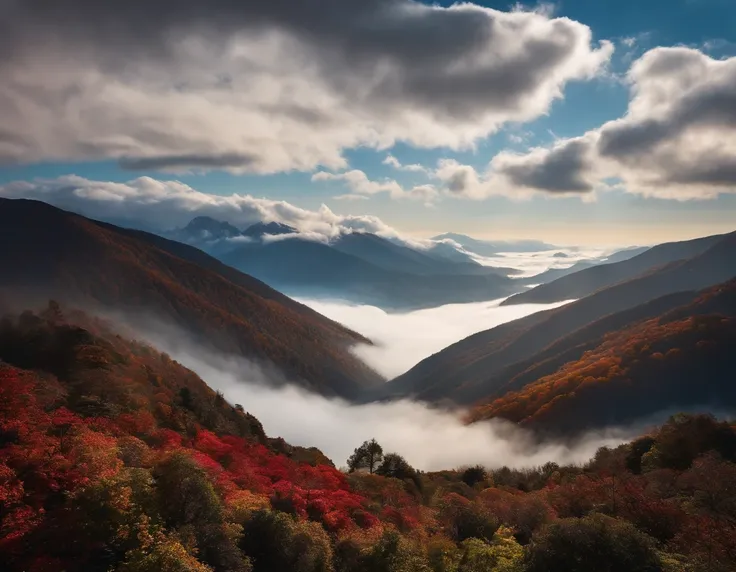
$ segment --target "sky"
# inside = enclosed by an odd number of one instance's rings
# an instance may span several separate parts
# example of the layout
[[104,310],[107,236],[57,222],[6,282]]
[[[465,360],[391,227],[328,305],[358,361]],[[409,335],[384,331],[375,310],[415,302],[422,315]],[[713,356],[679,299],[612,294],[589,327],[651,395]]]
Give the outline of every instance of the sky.
[[425,4],[408,0],[214,0],[206,4],[192,0],[70,0],[61,4],[41,0],[0,0],[0,197],[41,199],[97,218],[148,229],[177,227],[198,214],[208,214],[240,225],[261,220],[287,222],[307,231],[324,225],[420,238],[449,231],[496,239],[539,239],[558,244],[617,245],[647,244],[729,231],[736,227],[736,4],[730,0],[569,0],[539,4],[493,2]]

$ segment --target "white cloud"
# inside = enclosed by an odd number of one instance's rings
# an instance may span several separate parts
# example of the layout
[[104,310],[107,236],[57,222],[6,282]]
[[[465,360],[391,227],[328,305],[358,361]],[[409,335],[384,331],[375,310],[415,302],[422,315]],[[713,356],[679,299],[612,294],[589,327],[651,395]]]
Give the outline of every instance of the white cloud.
[[62,4],[37,0],[0,3],[0,74],[0,161],[7,163],[46,161],[117,159],[126,168],[168,170],[226,169],[262,173],[290,170],[345,169],[344,150],[361,146],[385,150],[398,141],[421,147],[465,148],[509,122],[525,122],[546,113],[569,81],[593,77],[607,64],[613,49],[611,42],[594,45],[589,27],[566,18],[553,18],[546,10],[503,12],[464,2],[446,8],[407,0],[347,0],[326,4],[313,0],[298,2],[252,0],[172,3],[166,0],[71,0]]
[[427,169],[423,165],[417,164],[409,164],[405,165],[400,162],[396,157],[391,154],[388,154],[382,163],[391,167],[398,170],[413,172],[419,172],[426,173]]
[[[332,173],[321,171],[314,174],[311,179],[313,182],[328,181],[341,181],[357,196],[368,196],[382,193],[386,193],[393,199],[419,200],[429,204],[439,196],[432,185],[420,185],[405,189],[396,181],[391,179],[386,179],[382,181],[371,180],[364,171],[355,169],[339,173]],[[343,194],[342,199],[347,198]]]
[[625,46],[629,48],[633,48],[636,44],[637,42],[637,38],[635,37],[626,37],[621,39],[621,43]]
[[347,232],[359,231],[370,232],[391,238],[400,238],[400,234],[377,217],[366,215],[338,215],[323,204],[318,210],[303,209],[286,202],[236,194],[223,196],[204,193],[178,181],[161,181],[145,176],[123,183],[95,181],[76,176],[66,176],[55,179],[15,182],[0,186],[0,197],[35,199],[44,201],[63,209],[74,211],[91,218],[113,221],[139,227],[161,230],[184,226],[195,216],[205,215],[231,223],[241,228],[257,222],[280,222],[294,227],[307,238],[316,239],[317,234],[325,239]]
[[615,186],[640,195],[682,200],[716,198],[719,194],[736,192],[736,56],[718,61],[695,49],[681,47],[651,49],[632,65],[627,77],[631,87],[631,96],[627,113],[619,119],[610,121],[580,137],[557,141],[552,147],[535,149],[523,155],[500,153],[491,162],[492,175],[507,183],[509,187],[548,192],[586,192],[609,184],[610,180],[621,181]]
[[347,193],[349,194],[344,194],[338,195],[331,197],[335,200],[346,201],[360,201],[369,200],[369,197],[364,195],[351,194]]

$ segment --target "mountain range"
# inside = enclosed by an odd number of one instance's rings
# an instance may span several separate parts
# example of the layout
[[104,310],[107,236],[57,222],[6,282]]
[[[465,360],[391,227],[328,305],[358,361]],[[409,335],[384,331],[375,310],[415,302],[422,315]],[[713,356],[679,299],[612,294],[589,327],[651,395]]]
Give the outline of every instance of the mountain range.
[[[373,399],[413,397],[434,402],[448,400],[456,403],[469,404],[502,396],[507,391],[520,389],[568,362],[580,359],[585,352],[594,349],[605,335],[643,319],[653,318],[695,298],[697,290],[722,283],[736,277],[736,233],[699,240],[695,245],[685,245],[682,251],[700,252],[691,257],[662,266],[646,269],[637,277],[610,286],[562,307],[534,314],[470,336],[427,358],[404,374],[374,390]],[[565,278],[568,282],[590,270],[584,270]],[[702,245],[710,246],[702,252]],[[736,313],[736,306],[730,312]]]
[[141,231],[129,230],[85,218],[36,201],[1,199],[0,204],[0,241],[5,246],[0,252],[0,265],[13,271],[0,273],[0,290],[6,298],[37,303],[52,298],[84,308],[116,311],[132,324],[148,329],[154,320],[180,329],[197,342],[213,350],[275,365],[289,378],[322,393],[350,397],[381,381],[381,377],[350,352],[353,345],[370,341],[280,293],[258,280],[226,265],[196,248]]
[[338,236],[326,242],[307,239],[290,226],[277,223],[257,223],[241,231],[229,223],[198,216],[185,227],[168,233],[171,238],[201,247],[227,264],[259,279],[292,296],[329,298],[374,305],[390,311],[401,311],[438,306],[449,303],[471,302],[505,297],[524,288],[524,284],[509,278],[516,270],[509,268],[497,268],[480,265],[469,255],[448,244],[438,243],[426,249],[412,248],[371,233],[355,232]]
[[717,235],[693,240],[661,244],[632,257],[621,260],[621,253],[615,253],[607,263],[584,268],[579,272],[565,275],[554,280],[546,282],[532,289],[513,296],[503,303],[507,305],[527,303],[548,303],[581,298],[607,287],[630,279],[652,269],[702,254],[724,237]]
[[[585,430],[630,424],[663,412],[688,411],[730,411],[736,404],[736,386],[731,382],[736,376],[736,279],[696,294],[688,293],[666,296],[626,314],[634,321],[596,337],[592,327],[577,337],[583,344],[563,357],[559,354],[552,358],[553,367],[536,367],[534,372],[526,371],[514,378],[505,386],[503,395],[473,409],[470,419],[504,418],[544,432],[575,434]],[[566,348],[559,346],[549,354]],[[607,326],[613,326],[616,314]],[[686,303],[677,305],[689,297]]]
[[292,296],[346,300],[353,303],[374,305],[388,311],[405,311],[439,306],[444,304],[474,302],[502,298],[524,291],[529,285],[544,283],[595,265],[627,259],[647,249],[643,248],[621,250],[605,258],[580,261],[565,268],[553,268],[533,277],[515,278],[520,271],[514,268],[481,264],[477,260],[500,252],[525,252],[554,249],[553,245],[537,241],[489,242],[454,233],[440,235],[420,247],[367,232],[353,232],[322,240],[299,233],[294,227],[276,222],[260,222],[241,230],[229,223],[200,215],[183,228],[166,233],[167,237],[199,247],[227,264],[255,277]]
[[[549,432],[572,432],[655,413],[658,408],[681,407],[689,400],[711,406],[719,394],[730,405],[732,394],[718,384],[733,374],[729,351],[736,308],[736,233],[623,251],[576,272],[573,264],[568,275],[509,299],[507,303],[578,299],[553,310],[542,311],[465,338],[426,359],[388,383],[351,352],[355,344],[371,344],[368,339],[300,304],[259,279],[284,286],[286,291],[359,300],[394,308],[434,306],[449,292],[462,301],[492,298],[488,292],[508,292],[524,282],[476,263],[435,255],[368,233],[345,234],[326,243],[301,239],[292,227],[278,223],[258,223],[244,230],[206,217],[197,217],[186,228],[186,239],[231,246],[217,258],[193,246],[157,235],[96,221],[34,201],[0,199],[0,242],[11,246],[0,251],[0,264],[13,271],[0,274],[0,307],[45,303],[49,298],[121,319],[135,331],[160,323],[173,326],[206,349],[275,367],[289,380],[315,392],[362,402],[401,398],[471,406],[470,421],[499,416]],[[623,407],[630,386],[646,388],[636,407]],[[670,395],[651,381],[654,374],[673,379]],[[606,390],[621,405],[605,415]]]

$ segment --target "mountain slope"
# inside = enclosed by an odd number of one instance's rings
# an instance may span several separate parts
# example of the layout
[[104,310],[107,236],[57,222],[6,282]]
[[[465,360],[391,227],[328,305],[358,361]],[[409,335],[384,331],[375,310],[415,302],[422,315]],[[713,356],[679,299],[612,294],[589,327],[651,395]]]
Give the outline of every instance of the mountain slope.
[[375,234],[354,232],[350,234],[343,235],[331,243],[331,247],[342,252],[361,258],[377,266],[390,270],[405,273],[424,275],[453,274],[473,274],[477,275],[498,274],[506,275],[514,270],[500,268],[486,267],[472,261],[458,261],[445,258],[431,256],[424,252],[394,243]]
[[[612,286],[563,307],[538,313],[471,336],[422,361],[403,375],[376,389],[380,397],[400,397],[411,395],[430,401],[449,399],[457,402],[470,403],[494,395],[519,372],[503,376],[504,369],[528,360],[527,366],[551,356],[537,357],[538,353],[575,331],[607,316],[630,309],[660,297],[679,292],[694,291],[727,281],[736,276],[736,234],[730,234],[720,238],[716,244],[701,254],[690,259],[673,263],[665,267],[626,282]],[[596,335],[602,335],[608,330],[604,327]],[[611,326],[621,322],[612,319]]]
[[125,312],[129,320],[141,323],[154,318],[173,324],[210,348],[274,364],[289,377],[323,393],[353,396],[363,388],[380,382],[379,376],[351,354],[349,348],[352,344],[368,342],[364,338],[277,292],[255,279],[244,275],[191,247],[139,231],[132,231],[93,221],[36,201],[0,200],[0,243],[6,246],[0,252],[0,266],[10,270],[0,274],[0,287],[12,295],[36,299],[53,297],[87,307],[93,306]]
[[605,258],[604,262],[609,264],[619,262],[625,261],[640,255],[648,251],[652,247],[632,247],[621,250],[614,252]]
[[582,260],[566,268],[551,268],[536,275],[525,278],[519,279],[526,284],[539,284],[543,285],[549,283],[558,279],[581,271],[592,267],[596,265],[595,261]]
[[[390,310],[402,310],[436,306],[449,303],[471,302],[503,297],[519,290],[521,286],[506,277],[494,275],[441,274],[421,275],[384,268],[347,252],[343,252],[323,243],[297,239],[288,239],[262,244],[246,244],[220,257],[224,262],[258,278],[278,289],[296,296],[325,296],[378,306]],[[387,257],[382,247],[381,260],[386,261]],[[395,255],[391,260],[398,265]]]
[[736,279],[699,294],[689,303],[654,318],[639,321],[634,324],[609,333],[577,359],[570,360],[553,372],[474,410],[472,420],[500,417],[548,431],[567,433],[620,424],[627,424],[659,412],[694,407],[727,411],[736,405],[736,354],[732,351],[736,344]]
[[[503,305],[529,303],[548,303],[572,299],[578,299],[604,288],[630,279],[656,268],[676,261],[690,258],[704,252],[721,240],[725,235],[718,235],[687,241],[662,244],[649,249],[635,257],[615,263],[597,265],[562,277],[511,297]],[[684,287],[679,290],[688,289]]]
[[294,233],[298,231],[295,228],[281,223],[273,222],[267,223],[259,222],[250,226],[242,232],[242,235],[253,238],[261,238],[265,235],[280,235]]

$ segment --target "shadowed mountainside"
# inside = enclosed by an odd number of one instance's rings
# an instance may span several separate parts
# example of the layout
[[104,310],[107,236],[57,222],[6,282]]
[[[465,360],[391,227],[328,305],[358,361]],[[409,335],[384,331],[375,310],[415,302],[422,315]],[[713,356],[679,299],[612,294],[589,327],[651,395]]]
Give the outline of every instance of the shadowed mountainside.
[[[550,433],[569,433],[630,423],[662,411],[675,411],[696,407],[700,410],[730,411],[736,406],[736,354],[732,351],[736,344],[736,279],[696,294],[690,302],[651,318],[647,317],[599,337],[569,361],[558,359],[554,372],[539,378],[474,409],[471,415],[472,421],[500,417]],[[664,308],[679,296],[657,301]]]
[[[425,359],[409,371],[376,390],[376,398],[415,396],[428,401],[447,399],[462,403],[469,403],[495,396],[519,373],[550,358],[549,353],[542,353],[553,344],[559,344],[560,351],[578,345],[576,331],[608,316],[608,321],[602,321],[595,326],[598,337],[636,319],[655,316],[657,312],[672,308],[667,301],[637,309],[631,309],[663,296],[702,289],[729,280],[736,275],[736,233],[722,237],[706,251],[689,259],[676,262],[634,279],[609,287],[563,307],[538,313],[471,336]],[[682,303],[683,299],[674,296],[669,303]],[[630,309],[631,314],[615,315]]]
[[182,330],[207,347],[261,362],[274,364],[288,377],[322,393],[352,397],[365,388],[381,382],[380,376],[351,354],[349,348],[356,343],[369,343],[366,339],[272,289],[263,283],[225,265],[195,248],[140,231],[126,230],[69,213],[40,202],[21,200],[0,200],[0,241],[9,247],[0,251],[0,264],[11,271],[0,274],[0,286],[8,296],[34,300],[54,298],[81,306],[124,312],[129,321],[145,324],[152,317]]
[[[337,241],[337,249],[323,243],[297,239],[279,240],[263,244],[246,244],[220,256],[223,262],[259,278],[276,288],[296,296],[329,297],[378,306],[387,310],[406,310],[432,307],[449,303],[471,302],[501,298],[519,290],[524,286],[505,276],[496,274],[497,270],[476,265],[469,274],[465,264],[432,259],[409,249],[393,251],[391,243],[378,237],[349,235],[355,237]],[[373,259],[376,263],[366,260],[363,256]],[[373,248],[365,246],[369,240]],[[396,269],[403,266],[404,272]]]
[[[644,273],[673,262],[691,258],[705,252],[724,238],[724,234],[687,241],[660,244],[636,256],[622,261],[598,265],[565,275],[527,291],[512,296],[502,304],[506,305],[529,303],[548,303],[581,298],[599,290],[636,277]],[[679,290],[688,289],[691,282],[683,278],[683,283]],[[547,277],[548,281],[553,275]]]

